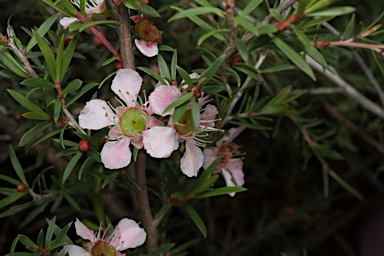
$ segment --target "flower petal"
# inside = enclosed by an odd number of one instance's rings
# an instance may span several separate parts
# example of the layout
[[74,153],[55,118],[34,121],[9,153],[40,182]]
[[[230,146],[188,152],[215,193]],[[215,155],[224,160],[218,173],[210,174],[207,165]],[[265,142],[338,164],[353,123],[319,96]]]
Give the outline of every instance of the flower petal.
[[146,238],[146,232],[141,228],[139,226],[135,221],[125,218],[123,218],[117,225],[115,230],[112,235],[113,238],[110,245],[114,246],[117,250],[121,251],[125,250],[129,248],[134,248],[141,245],[145,242]]
[[76,231],[77,235],[78,235],[84,239],[91,241],[93,243],[95,241],[95,237],[94,232],[89,229],[78,219],[76,219],[75,224]]
[[139,51],[144,55],[148,57],[152,57],[157,55],[158,54],[158,50],[157,43],[149,43],[144,40],[141,40],[135,39],[135,44]]
[[181,96],[181,92],[179,91],[177,87],[164,85],[160,85],[155,88],[155,90],[149,95],[148,100],[149,102],[153,112],[156,114],[164,116],[173,114],[173,109],[163,114],[164,109],[171,103],[177,99]]
[[225,169],[229,171],[233,179],[236,186],[243,186],[245,182],[244,180],[243,165],[243,160],[239,158],[235,159],[230,159],[225,168]]
[[216,107],[214,105],[208,104],[205,108],[204,112],[201,115],[200,120],[200,124],[207,127],[214,127],[215,125],[215,118],[218,112]]
[[60,251],[58,255],[60,256],[64,256],[68,253],[69,256],[90,256],[90,253],[82,248],[78,246],[74,245],[65,245],[61,251]]
[[82,128],[86,129],[90,129],[97,130],[105,127],[114,124],[114,120],[115,114],[105,101],[97,99],[94,99],[88,102],[87,102],[85,106],[81,112],[79,116],[79,124]]
[[229,129],[229,134],[224,136],[223,137],[220,141],[220,145],[222,141],[227,141],[232,142],[241,132],[245,130],[245,127],[243,126],[239,126],[241,127],[233,128]]
[[64,29],[67,29],[69,25],[75,22],[80,21],[76,18],[70,17],[65,17],[61,19],[59,23],[60,23],[61,27],[62,25]]
[[119,69],[115,77],[112,82],[111,89],[117,95],[126,103],[128,107],[137,105],[136,100],[142,84],[143,79],[137,72],[131,69],[126,68],[124,69]]
[[203,153],[200,148],[195,145],[192,140],[193,139],[187,139],[185,144],[186,148],[184,155],[181,159],[180,162],[180,167],[182,172],[189,177],[196,176],[197,176],[199,169],[202,167],[203,163],[204,157]]
[[121,139],[116,141],[110,141],[106,143],[105,144],[101,152],[101,159],[105,167],[109,169],[117,169],[122,168],[128,166],[131,161],[131,156],[132,154],[129,147],[130,143],[130,139],[129,139],[125,137]]
[[143,132],[143,139],[144,147],[148,154],[155,158],[166,158],[170,156],[174,150],[176,150],[179,146],[175,130],[171,127],[157,126]]
[[217,158],[216,153],[217,155],[218,148],[216,147],[210,147],[203,150],[204,157],[203,166],[204,169],[208,168],[209,165]]
[[[233,182],[231,174],[225,169],[223,167],[222,172],[223,176],[225,180],[227,187],[234,187],[235,185],[235,183]],[[235,194],[235,192],[231,192],[233,193],[228,193],[232,198]]]

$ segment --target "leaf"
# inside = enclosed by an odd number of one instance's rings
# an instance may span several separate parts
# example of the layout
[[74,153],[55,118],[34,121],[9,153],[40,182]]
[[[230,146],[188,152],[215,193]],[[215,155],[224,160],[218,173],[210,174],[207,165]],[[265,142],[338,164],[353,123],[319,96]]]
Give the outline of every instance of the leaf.
[[102,189],[110,183],[115,180],[115,179],[119,174],[119,172],[117,171],[112,171],[111,175],[110,175],[103,181],[102,185]]
[[176,100],[171,103],[164,109],[163,113],[165,113],[172,109],[177,108],[177,107],[182,105],[186,102],[190,100],[193,95],[193,92],[189,92],[184,94]]
[[20,184],[20,181],[8,176],[1,174],[0,175],[0,179],[8,182],[16,186]]
[[140,5],[141,5],[140,9],[140,13],[141,12],[149,16],[156,17],[161,17],[161,15],[152,7],[148,5],[141,2]]
[[214,35],[215,34],[220,33],[220,34],[224,32],[230,32],[230,30],[225,28],[226,29],[219,29],[211,31],[208,32],[204,34],[198,38],[197,45],[199,46],[208,38]]
[[34,30],[32,30],[33,35],[36,39],[38,45],[42,53],[47,65],[47,67],[52,79],[54,79],[56,78],[56,74],[55,59],[51,49],[50,48],[42,37]]
[[185,112],[187,108],[187,107],[189,104],[189,102],[185,102],[184,104],[175,108],[173,113],[172,116],[171,125],[175,124],[181,117]]
[[223,187],[221,188],[213,189],[209,191],[205,192],[202,193],[194,196],[194,198],[203,198],[215,196],[224,195],[232,193],[236,193],[245,191],[248,190],[242,187]]
[[64,48],[65,38],[64,33],[61,37],[59,45],[57,49],[56,56],[56,74],[55,81],[61,81],[61,77],[64,77],[61,75],[62,67],[62,61]]
[[149,256],[155,256],[162,255],[172,249],[175,245],[175,243],[170,243],[162,245],[161,246],[153,250],[148,254],[146,255]]
[[291,65],[283,64],[278,64],[276,65],[272,65],[274,66],[261,70],[260,69],[260,73],[272,73],[284,71],[295,69],[295,67]]
[[193,84],[192,78],[189,75],[184,69],[178,66],[176,67],[179,74],[187,85],[190,86],[194,85]]
[[0,201],[0,209],[1,209],[11,204],[19,199],[23,196],[27,194],[26,192],[18,192],[16,193],[15,193],[1,200]]
[[[213,13],[222,18],[224,17],[224,13],[221,9],[214,7],[194,7],[196,8],[186,9],[188,10],[183,10],[171,17],[168,21],[169,22],[179,19],[187,17],[200,15],[203,14]],[[172,9],[176,9],[172,6],[171,7]]]
[[264,1],[262,0],[254,0],[250,1],[247,5],[242,11],[240,14],[240,16],[244,17],[248,15],[250,13],[256,8]]
[[177,64],[177,51],[175,50],[172,56],[171,65],[171,80],[176,80],[176,76]]
[[209,67],[205,70],[201,76],[206,78],[205,83],[209,81],[216,73],[217,71],[221,66],[225,59],[225,57],[226,56],[222,55],[214,61],[210,67]]
[[63,89],[63,91],[62,92],[65,97],[67,94],[77,90],[80,89],[83,82],[81,80],[77,79],[76,79],[72,81]]
[[48,226],[45,238],[45,245],[47,245],[51,242],[53,235],[53,233],[55,225],[56,217],[53,217],[51,221]]
[[[36,32],[41,36],[39,37],[44,37],[44,36],[49,30],[55,22],[60,14],[58,13],[53,15],[45,21],[44,22],[37,30]],[[35,37],[32,37],[28,43],[26,47],[25,51],[28,52],[35,46],[37,42]]]
[[242,58],[245,63],[249,63],[248,62],[249,57],[248,52],[245,45],[242,41],[241,39],[237,38],[235,38],[234,41],[235,44],[237,49],[240,54]]
[[171,76],[169,70],[168,65],[165,60],[162,56],[163,55],[157,55],[157,57],[158,65],[161,77],[168,79],[166,80],[171,80]]
[[206,180],[211,176],[216,168],[216,167],[220,161],[220,157],[218,157],[201,173],[196,181],[195,185],[194,183],[194,188],[199,188],[205,181]]
[[140,2],[137,0],[123,0],[124,5],[129,8],[131,9],[138,10],[141,8]]
[[141,70],[153,77],[162,84],[165,85],[169,84],[163,79],[165,78],[163,78],[158,74],[152,70],[148,68],[144,67],[137,67],[137,69]]
[[33,127],[26,132],[20,140],[18,145],[19,147],[23,147],[25,145],[33,138],[39,133],[44,131],[47,128],[52,125],[52,122],[48,121],[40,123],[39,124]]
[[58,130],[49,131],[51,132],[46,133],[40,137],[29,146],[27,150],[28,151],[36,145],[44,140],[61,132],[61,129],[56,129]]
[[275,44],[290,60],[313,80],[316,81],[316,78],[312,70],[309,66],[303,59],[301,55],[297,53],[290,47],[279,38],[271,34],[272,35],[270,35]]
[[86,93],[93,88],[99,84],[97,83],[90,83],[88,84],[81,88],[81,89],[70,101],[66,103],[66,108],[75,102],[82,96]]
[[354,7],[346,6],[342,6],[338,7],[333,7],[327,8],[323,10],[311,12],[307,14],[306,15],[306,16],[311,17],[333,16],[339,16],[349,14],[355,12],[356,9]]
[[185,205],[184,203],[184,207],[188,214],[196,225],[206,239],[207,235],[207,231],[204,223],[196,211],[193,207],[186,203]]
[[11,163],[17,175],[21,181],[24,185],[28,185],[28,183],[24,174],[24,172],[16,155],[14,151],[12,146],[10,144],[8,147],[9,151],[9,155],[11,160]]
[[192,97],[191,112],[192,116],[192,120],[195,132],[196,131],[199,129],[200,123],[200,107],[198,101],[196,97]]
[[19,234],[18,237],[18,238],[22,244],[26,247],[28,247],[32,248],[37,249],[38,247],[31,239],[24,235]]
[[45,79],[39,78],[30,78],[23,80],[21,83],[21,85],[23,85],[34,88],[44,87],[47,88],[55,88],[55,85],[51,82]]
[[82,32],[88,28],[94,26],[98,26],[106,24],[118,24],[118,22],[113,20],[99,20],[97,21],[93,21],[85,23],[73,23],[69,25],[69,31],[72,32],[79,30],[79,32]]
[[79,152],[73,156],[67,165],[67,166],[64,171],[62,179],[62,184],[64,184],[66,180],[79,160],[83,153]]
[[5,46],[0,45],[0,62],[2,62],[6,68],[7,68],[17,75],[24,78],[28,78],[29,77],[27,73],[15,59],[4,47]]
[[355,189],[345,181],[336,173],[334,171],[330,171],[329,174],[332,178],[334,178],[336,182],[337,182],[346,190],[355,196],[361,201],[365,200],[364,199],[362,195]]
[[73,200],[75,199],[67,193],[65,193],[64,196],[68,203],[74,208],[78,211],[80,211],[80,208],[76,201],[77,200]]
[[27,112],[21,115],[24,117],[30,119],[40,120],[44,121],[49,120],[49,118],[47,114],[45,114],[34,112]]
[[70,41],[70,42],[65,51],[62,59],[61,74],[60,81],[62,81],[66,73],[72,59],[76,48],[77,42],[77,38],[75,35]]

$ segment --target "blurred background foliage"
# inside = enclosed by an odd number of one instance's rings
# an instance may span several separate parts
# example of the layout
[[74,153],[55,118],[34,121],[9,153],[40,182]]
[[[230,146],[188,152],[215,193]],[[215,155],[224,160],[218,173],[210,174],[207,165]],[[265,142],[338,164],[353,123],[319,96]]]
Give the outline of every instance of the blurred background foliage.
[[[355,101],[338,92],[329,94],[306,94],[296,99],[292,107],[297,113],[297,119],[284,116],[261,122],[268,130],[247,130],[236,140],[246,154],[244,169],[247,192],[238,193],[234,198],[224,196],[191,202],[201,215],[208,229],[208,237],[203,239],[198,229],[191,222],[187,229],[184,222],[190,222],[184,211],[176,207],[171,214],[174,221],[159,227],[168,233],[166,240],[181,244],[194,238],[201,238],[189,251],[190,255],[289,255],[377,255],[366,253],[370,250],[384,252],[384,232],[383,203],[384,190],[382,173],[384,169],[383,120],[361,108]],[[29,212],[23,212],[2,218],[0,228],[0,255],[7,253],[13,239],[20,233],[35,238],[41,228],[47,227],[45,219],[57,216],[57,225],[62,226],[73,220],[73,216],[83,217],[98,222],[92,204],[93,200],[109,200],[108,190],[98,199],[89,193],[91,186],[84,175],[84,182],[71,184],[67,189],[75,203],[68,198],[55,207],[54,201],[49,201],[49,207],[36,211],[34,220],[28,224],[24,221]],[[26,176],[31,177],[53,164],[43,161],[48,148],[42,147],[32,149],[26,154],[25,149],[17,147],[20,137],[16,132],[26,121],[21,117],[22,109],[8,96],[6,88],[19,88],[20,79],[4,74],[0,78],[0,113],[15,120],[11,125],[0,119],[0,174],[15,176],[9,157],[8,144],[13,145],[19,160],[26,171]],[[203,32],[187,19],[181,19],[171,23],[165,21],[175,13],[169,6],[178,3],[182,6],[189,6],[189,1],[164,0],[149,2],[163,16],[152,20],[162,32],[164,43],[178,49],[178,64],[188,71],[203,67],[202,50],[195,48],[196,41]],[[90,43],[92,36],[83,32],[79,38],[76,58],[67,75],[70,79],[80,78],[85,84],[101,81],[115,70],[114,62],[102,68],[102,63],[110,56],[106,49]],[[54,13],[47,13],[46,5],[39,0],[0,0],[0,32],[5,34],[8,19],[20,40],[25,43],[30,39],[21,28],[38,26]],[[326,48],[322,53],[344,79],[373,101],[378,102],[378,98],[356,59],[353,48]],[[314,82],[302,73],[287,70],[263,75],[273,92],[277,92],[287,85],[292,85],[292,92],[320,88],[336,88],[333,84],[321,76]],[[351,35],[372,22],[381,15],[384,5],[383,1],[340,0],[336,5],[347,5],[355,7],[355,26]],[[105,210],[113,223],[126,214],[133,216],[137,214],[125,190],[117,189],[116,205],[108,205]],[[383,56],[366,49],[356,49],[382,88],[383,74],[376,62],[383,63]],[[156,198],[159,161],[151,159],[148,164],[149,175],[150,199],[157,211],[161,206]],[[308,145],[307,135],[314,141],[331,149],[330,158],[322,158],[329,167],[327,171]],[[329,21],[338,31],[345,31],[352,15],[346,15]],[[363,199],[348,191],[327,174],[334,171],[357,192]],[[80,99],[72,110],[73,115],[78,114],[84,103],[96,92],[96,88]],[[136,66],[156,66],[156,60],[145,58],[136,54]],[[37,187],[53,184],[57,188],[61,186],[55,177],[60,170],[56,170]],[[224,46],[214,46],[217,40],[206,40],[201,46],[221,54]],[[279,56],[269,55],[262,68],[272,67]],[[374,42],[384,42],[384,34],[378,33],[369,38]],[[143,74],[146,88],[156,83],[153,78]],[[267,10],[264,4],[253,13],[264,17]],[[107,97],[110,88],[104,85],[98,94]],[[108,33],[107,38],[112,42],[116,42],[116,34]],[[248,1],[235,1],[236,6],[243,7]],[[9,183],[0,180],[0,187],[9,187]],[[268,95],[267,89],[261,88],[261,96]],[[164,53],[164,57],[169,61],[172,53]],[[75,135],[68,140],[80,140]],[[318,37],[322,38],[322,32],[320,28]],[[268,0],[273,7],[274,1]]]

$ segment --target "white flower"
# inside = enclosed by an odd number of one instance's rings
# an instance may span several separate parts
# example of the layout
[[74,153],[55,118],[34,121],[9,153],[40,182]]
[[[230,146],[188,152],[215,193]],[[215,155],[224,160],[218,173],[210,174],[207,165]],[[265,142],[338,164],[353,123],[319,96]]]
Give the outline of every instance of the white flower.
[[[86,0],[85,11],[88,16],[92,16],[95,13],[99,13],[103,12],[105,8],[105,4],[104,0]],[[76,18],[72,17],[65,17],[60,20],[60,24],[66,29],[71,24],[75,22],[80,21]],[[80,9],[80,0],[70,0],[71,3]]]

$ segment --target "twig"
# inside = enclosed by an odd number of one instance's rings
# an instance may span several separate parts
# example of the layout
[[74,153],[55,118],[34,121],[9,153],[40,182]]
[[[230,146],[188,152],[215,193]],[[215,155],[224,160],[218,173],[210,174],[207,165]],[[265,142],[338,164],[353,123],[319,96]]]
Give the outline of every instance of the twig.
[[315,70],[322,74],[338,86],[345,89],[345,93],[352,99],[359,103],[362,107],[374,114],[384,119],[384,109],[379,106],[367,98],[359,92],[353,87],[339,76],[336,71],[332,66],[329,66],[328,69],[325,69],[319,64],[306,54],[305,58],[306,62]]
[[227,19],[227,23],[229,28],[230,28],[230,35],[229,39],[230,45],[234,46],[234,39],[236,38],[237,34],[236,28],[235,25],[233,18],[233,12],[234,4],[234,0],[226,0],[225,3],[226,4],[225,8],[227,15],[226,14]]

